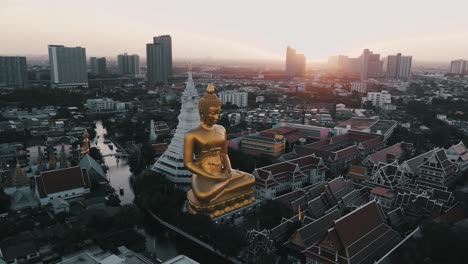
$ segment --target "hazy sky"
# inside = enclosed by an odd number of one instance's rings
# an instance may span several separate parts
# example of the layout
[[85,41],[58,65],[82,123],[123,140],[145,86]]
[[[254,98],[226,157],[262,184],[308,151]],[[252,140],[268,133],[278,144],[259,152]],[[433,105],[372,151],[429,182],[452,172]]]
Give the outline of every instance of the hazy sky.
[[154,35],[169,34],[173,37],[173,58],[193,58],[284,59],[287,44],[304,53],[309,61],[326,60],[328,56],[342,54],[356,56],[365,48],[384,55],[400,52],[414,56],[414,60],[443,61],[461,58],[468,59],[468,1],[399,0],[384,1],[374,0],[297,0],[184,0],[92,0],[0,0],[0,54],[22,55],[27,54],[47,54],[47,44],[56,44],[85,47],[88,56],[113,56],[125,52],[138,54],[145,58],[145,44],[151,42]]

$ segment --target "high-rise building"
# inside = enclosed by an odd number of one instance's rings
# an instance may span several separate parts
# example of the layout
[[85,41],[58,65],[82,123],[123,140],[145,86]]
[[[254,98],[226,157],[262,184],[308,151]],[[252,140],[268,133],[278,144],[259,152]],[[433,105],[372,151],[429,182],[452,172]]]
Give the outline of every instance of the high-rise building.
[[90,64],[91,74],[96,75],[103,75],[107,74],[107,67],[106,58],[104,57],[100,58],[92,57],[90,59]]
[[118,60],[119,74],[126,75],[139,75],[140,73],[139,56],[135,54],[131,55],[127,55],[129,54],[126,53],[118,55]]
[[19,88],[24,88],[27,83],[27,72],[26,57],[6,56],[0,56],[0,86],[14,87]]
[[306,58],[304,54],[300,54],[296,53],[296,50],[288,46],[287,48],[286,61],[286,72],[288,77],[302,77],[305,75],[306,63]]
[[362,81],[366,80],[369,78],[377,78],[381,77],[382,73],[382,67],[383,63],[380,59],[380,54],[376,54],[372,53],[369,49],[365,49],[362,54],[360,58],[360,76]]
[[156,161],[151,170],[159,172],[165,175],[167,179],[175,183],[190,184],[191,182],[192,173],[185,168],[183,160],[184,147],[184,137],[187,132],[198,127],[200,122],[198,106],[199,95],[194,84],[191,71],[189,71],[187,84],[182,96],[181,101],[182,103],[180,113],[178,117],[178,125],[175,133],[167,149],[161,157]]
[[221,92],[218,94],[221,101],[223,105],[228,103],[229,101],[232,105],[236,105],[240,108],[247,107],[248,105],[248,93],[246,92],[241,92],[230,90],[232,91],[227,91]]
[[345,72],[354,73],[359,73],[360,71],[360,58],[349,58],[348,56],[340,55],[338,57],[338,70]]
[[460,60],[457,60],[451,61],[450,73],[459,74],[468,74],[468,60],[458,59]]
[[153,43],[146,44],[147,56],[147,79],[149,84],[167,83],[172,76],[172,40],[170,35],[161,35],[153,38]]
[[410,77],[411,69],[412,57],[410,56],[402,56],[400,52],[396,55],[389,55],[387,59],[386,76],[387,78],[392,79],[397,79],[408,78]]
[[85,48],[79,47],[66,47],[62,45],[49,45],[48,47],[51,81],[51,88],[61,88],[88,87],[88,82],[86,58],[86,53]]

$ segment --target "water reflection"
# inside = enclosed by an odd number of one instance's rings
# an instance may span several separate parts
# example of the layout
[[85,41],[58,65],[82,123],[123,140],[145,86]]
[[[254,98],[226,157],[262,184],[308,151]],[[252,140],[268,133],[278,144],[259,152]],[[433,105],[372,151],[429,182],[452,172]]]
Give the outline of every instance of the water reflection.
[[[104,163],[109,167],[108,174],[109,181],[111,186],[118,192],[120,187],[122,187],[124,191],[124,195],[120,196],[122,204],[129,204],[133,203],[134,198],[134,194],[132,189],[130,186],[130,179],[131,173],[127,158],[120,158],[118,159],[114,156],[108,156],[104,158]],[[96,137],[93,143],[99,148],[101,153],[103,156],[111,154],[115,154],[117,150],[117,145],[112,149],[109,148],[109,145],[104,143],[107,134],[107,130],[103,126],[101,121],[97,121],[96,126]]]

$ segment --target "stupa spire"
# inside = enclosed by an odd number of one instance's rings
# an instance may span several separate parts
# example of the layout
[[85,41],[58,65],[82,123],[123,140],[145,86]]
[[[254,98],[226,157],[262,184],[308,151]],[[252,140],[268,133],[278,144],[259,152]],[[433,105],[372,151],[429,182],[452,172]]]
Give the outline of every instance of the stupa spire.
[[66,156],[64,144],[61,145],[60,158],[60,168],[65,168],[69,167],[67,158]]
[[172,140],[164,154],[159,158],[157,162],[153,165],[152,170],[165,174],[170,181],[180,183],[190,184],[192,173],[184,167],[183,156],[184,135],[189,131],[199,126],[200,120],[198,110],[198,104],[199,96],[192,78],[191,70],[191,66],[189,66],[188,79],[186,83],[186,87],[182,95],[181,101],[182,103],[180,113],[178,117],[179,122]]

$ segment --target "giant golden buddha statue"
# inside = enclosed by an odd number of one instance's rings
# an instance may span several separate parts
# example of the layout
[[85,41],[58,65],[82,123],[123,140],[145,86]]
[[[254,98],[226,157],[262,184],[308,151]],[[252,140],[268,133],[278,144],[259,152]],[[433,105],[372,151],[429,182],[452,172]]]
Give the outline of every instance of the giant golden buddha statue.
[[214,92],[213,84],[209,84],[206,93],[199,101],[200,126],[186,133],[184,141],[184,164],[187,169],[194,173],[192,176],[192,189],[187,193],[188,205],[188,212],[195,214],[206,214],[212,217],[216,217],[249,204],[256,200],[253,196],[255,179],[253,175],[240,171],[232,169],[227,152],[227,139],[225,127],[216,124],[219,118],[221,109],[221,102]]

